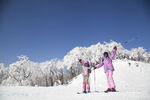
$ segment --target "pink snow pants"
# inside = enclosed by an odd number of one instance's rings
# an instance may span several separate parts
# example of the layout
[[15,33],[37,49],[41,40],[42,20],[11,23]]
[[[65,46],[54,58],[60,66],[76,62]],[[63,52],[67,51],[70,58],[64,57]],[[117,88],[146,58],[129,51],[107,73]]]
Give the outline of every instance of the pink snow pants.
[[86,91],[86,90],[90,91],[90,85],[89,80],[89,76],[83,76],[83,90]]
[[110,89],[115,88],[116,88],[113,78],[113,71],[109,70],[105,72],[107,73],[106,74],[108,86]]

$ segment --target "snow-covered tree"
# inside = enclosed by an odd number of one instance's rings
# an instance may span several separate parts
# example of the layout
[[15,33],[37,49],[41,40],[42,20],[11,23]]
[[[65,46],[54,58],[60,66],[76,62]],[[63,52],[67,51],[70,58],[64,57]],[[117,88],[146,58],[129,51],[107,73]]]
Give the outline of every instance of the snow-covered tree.
[[8,78],[8,74],[7,69],[9,68],[5,67],[6,66],[2,63],[0,63],[0,83],[1,85],[2,81]]
[[27,56],[22,56],[24,55],[18,56],[19,59],[20,60],[9,65],[9,67],[5,67],[4,64],[0,64],[0,84],[5,85],[21,85],[40,86],[52,86],[61,84],[65,84],[69,83],[72,79],[81,73],[81,68],[79,63],[79,59],[81,59],[84,61],[88,61],[93,65],[95,65],[101,62],[103,58],[103,53],[106,52],[108,52],[110,56],[111,55],[113,51],[113,47],[116,46],[118,47],[117,53],[115,57],[115,59],[122,59],[129,60],[140,61],[150,63],[150,52],[148,52],[142,47],[134,48],[130,50],[125,49],[122,44],[111,40],[110,42],[98,43],[94,45],[92,45],[88,47],[76,47],[74,48],[64,56],[64,58],[60,60],[56,59],[52,59],[52,60],[40,63],[33,62],[29,60]]
[[10,65],[8,71],[8,78],[4,81],[2,82],[6,84],[19,85],[30,85],[30,81],[28,80],[31,76],[32,74],[30,70],[30,65],[32,65],[31,63],[26,56],[20,56],[18,57],[20,61],[18,61]]

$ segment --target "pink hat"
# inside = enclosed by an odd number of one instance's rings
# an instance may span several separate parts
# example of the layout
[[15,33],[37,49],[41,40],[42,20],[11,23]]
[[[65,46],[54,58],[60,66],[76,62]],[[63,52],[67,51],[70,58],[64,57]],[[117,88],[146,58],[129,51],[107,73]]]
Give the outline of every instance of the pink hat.
[[85,61],[84,64],[89,64],[89,62],[87,61]]

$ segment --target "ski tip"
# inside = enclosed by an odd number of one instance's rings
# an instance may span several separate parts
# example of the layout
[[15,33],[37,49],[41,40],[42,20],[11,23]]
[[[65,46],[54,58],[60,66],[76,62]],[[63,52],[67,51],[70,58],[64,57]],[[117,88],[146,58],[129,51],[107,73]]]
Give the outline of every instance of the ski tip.
[[92,92],[87,92],[85,93],[81,92],[77,92],[77,94],[83,94],[94,93],[100,93],[100,91],[90,91]]

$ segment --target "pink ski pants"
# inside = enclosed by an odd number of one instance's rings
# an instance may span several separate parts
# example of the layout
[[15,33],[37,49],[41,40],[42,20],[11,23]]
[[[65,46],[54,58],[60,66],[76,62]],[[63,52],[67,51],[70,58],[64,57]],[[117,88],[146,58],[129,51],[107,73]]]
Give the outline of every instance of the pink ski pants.
[[90,85],[89,80],[89,76],[83,76],[83,90],[86,91],[86,90],[90,91]]
[[109,70],[105,72],[107,73],[106,74],[108,86],[110,89],[115,88],[116,88],[113,78],[113,71]]

